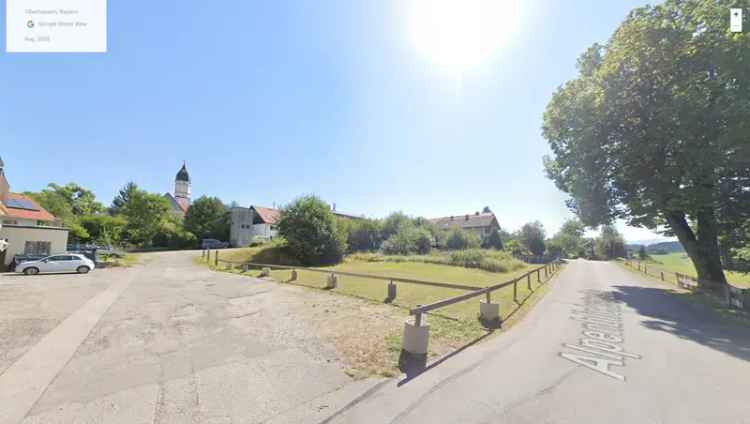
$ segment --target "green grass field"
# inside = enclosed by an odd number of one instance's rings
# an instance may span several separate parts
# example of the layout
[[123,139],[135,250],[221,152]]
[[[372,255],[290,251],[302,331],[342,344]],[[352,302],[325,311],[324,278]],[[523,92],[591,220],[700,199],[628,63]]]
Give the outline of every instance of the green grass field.
[[[356,254],[338,265],[324,268],[338,271],[392,277],[398,277],[479,287],[485,287],[510,280],[539,266],[521,263],[511,272],[488,272],[480,269],[421,262],[374,262],[357,260]],[[397,282],[397,295],[392,304],[399,307],[410,308],[422,304],[427,304],[466,293],[462,290],[436,287]],[[387,295],[387,281],[362,277],[339,276],[338,287],[333,292],[344,294],[382,303]],[[270,274],[275,280],[321,289],[325,287],[327,274],[302,270],[298,272],[298,280],[290,282],[291,270],[275,270]],[[449,317],[466,320],[473,320],[478,315],[478,298],[440,309],[438,313]],[[233,261],[245,261],[258,255],[264,247],[223,250],[219,254],[222,259]],[[513,288],[509,287],[492,293],[493,299],[501,303],[501,312],[505,318],[518,306],[513,300]],[[518,284],[517,295],[519,302],[531,294],[526,279]],[[531,279],[532,290],[539,285],[535,274]],[[247,273],[258,274],[259,270],[255,269]],[[544,279],[543,270],[540,275]]]
[[[436,263],[447,259],[448,252],[434,252],[429,256],[393,257],[370,254],[349,256],[340,265],[324,268],[337,271],[483,287],[511,280],[539,267],[521,262],[494,252],[467,252],[466,257],[475,258],[477,254],[492,260],[489,265],[495,269],[507,269],[507,272],[491,272],[482,269]],[[430,326],[430,356],[439,355],[477,341],[488,335],[488,331],[478,321],[479,303],[485,296],[478,297],[433,311],[426,319]],[[398,326],[382,334],[371,334],[380,342],[358,344],[356,349],[348,345],[346,340],[360,340],[355,336],[341,338],[336,343],[342,352],[359,352],[366,349],[365,353],[346,356],[356,374],[396,375],[401,343],[401,328]],[[492,293],[492,300],[499,303],[503,320],[502,329],[510,328],[517,322],[542,298],[549,288],[543,271],[540,271],[541,282],[532,274],[530,291],[525,278],[517,284],[517,302],[513,297],[513,286]],[[406,317],[409,309],[417,305],[430,303],[467,293],[463,290],[396,282],[398,295],[389,302],[394,308],[392,316],[399,320]],[[338,287],[330,292],[363,299],[373,303],[382,304],[386,301],[388,281],[364,277],[338,276]],[[276,243],[250,248],[220,250],[219,259],[230,261],[296,265]],[[290,282],[292,270],[273,270],[270,277],[283,284],[296,285],[318,290],[324,290],[328,274],[299,269],[297,279]],[[218,270],[256,277],[260,276],[260,269],[252,269],[243,274],[238,266],[227,270],[227,264],[219,263]],[[206,264],[205,258],[195,257],[196,263]],[[210,265],[214,267],[215,252],[211,257]]]
[[[345,272],[414,279],[480,287],[485,287],[510,280],[539,267],[539,265],[515,264],[513,272],[491,272],[479,269],[423,262],[373,262],[359,259],[354,254],[338,265],[322,268]],[[452,339],[461,340],[479,335],[482,331],[477,322],[480,300],[485,297],[479,297],[436,310],[433,321],[445,316],[446,321],[434,327],[437,336],[441,335]],[[468,291],[397,282],[397,296],[390,303],[395,306],[407,309],[460,295]],[[332,292],[381,303],[387,298],[387,281],[363,277],[339,276],[338,285]],[[517,284],[517,303],[513,298],[513,286],[492,292],[492,300],[500,303],[503,321],[515,314],[520,307],[541,285],[535,274],[531,278],[531,291],[526,278]],[[319,289],[325,288],[328,274],[301,270],[296,281],[291,281],[291,270],[272,270],[271,277],[276,281]],[[254,262],[267,263],[259,260],[274,256],[267,247],[220,250],[220,259],[243,262],[252,258]],[[260,269],[251,269],[246,274],[256,276],[260,275]],[[543,283],[545,278],[542,270],[539,274]]]
[[[685,253],[671,253],[664,255],[652,255],[650,264],[661,270],[680,273],[696,277],[697,274],[692,263]],[[750,274],[727,271],[725,271],[727,279],[733,284],[739,287],[745,287],[750,288]]]

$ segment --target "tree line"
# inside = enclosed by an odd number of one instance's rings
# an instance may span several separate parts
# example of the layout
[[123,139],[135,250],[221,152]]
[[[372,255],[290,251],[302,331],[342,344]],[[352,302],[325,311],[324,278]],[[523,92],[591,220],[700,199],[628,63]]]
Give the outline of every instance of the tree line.
[[117,194],[109,207],[96,200],[94,193],[76,183],[61,185],[51,183],[44,189],[38,192],[25,192],[47,210],[61,220],[63,225],[70,230],[69,241],[74,243],[143,248],[155,247],[174,248],[197,248],[199,239],[210,238],[228,240],[231,222],[230,209],[217,197],[200,197],[192,203],[184,216],[173,211],[168,199],[162,195],[148,192],[139,188],[134,182],[128,182]]
[[609,259],[626,256],[625,241],[613,226],[603,226],[599,238],[584,238],[585,226],[578,220],[569,220],[556,235],[548,239],[544,225],[540,221],[529,222],[516,231],[511,233],[501,228],[481,237],[477,233],[456,228],[442,229],[423,217],[412,217],[402,212],[394,212],[383,219],[349,219],[336,217],[325,202],[313,195],[299,197],[281,209],[281,217],[278,225],[279,233],[291,255],[305,265],[328,265],[340,262],[346,253],[363,252],[378,252],[388,255],[428,255],[435,249],[452,251],[478,249],[502,250],[518,257],[538,256],[557,257],[581,257],[601,259]]

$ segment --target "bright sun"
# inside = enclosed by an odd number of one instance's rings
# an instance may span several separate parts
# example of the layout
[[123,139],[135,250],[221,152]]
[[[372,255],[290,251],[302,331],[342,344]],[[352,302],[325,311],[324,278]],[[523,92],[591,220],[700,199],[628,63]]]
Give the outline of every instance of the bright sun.
[[521,0],[407,0],[408,25],[410,40],[420,54],[450,72],[460,74],[469,69],[488,62],[515,33],[521,20]]

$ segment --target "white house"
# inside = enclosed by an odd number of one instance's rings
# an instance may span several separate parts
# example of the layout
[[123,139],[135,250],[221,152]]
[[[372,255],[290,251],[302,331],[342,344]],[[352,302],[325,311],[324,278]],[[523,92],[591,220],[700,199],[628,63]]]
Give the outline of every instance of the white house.
[[230,231],[230,244],[235,247],[243,247],[249,245],[254,238],[267,239],[273,239],[278,233],[276,226],[280,215],[280,210],[258,206],[250,206],[249,208],[237,207],[233,207],[231,211],[232,223]]
[[68,230],[61,225],[58,219],[26,195],[10,192],[10,187],[4,172],[4,164],[0,158],[0,240],[4,241],[4,249],[0,249],[0,268],[5,269],[15,256],[24,254],[33,255],[48,255],[65,252],[67,248]]

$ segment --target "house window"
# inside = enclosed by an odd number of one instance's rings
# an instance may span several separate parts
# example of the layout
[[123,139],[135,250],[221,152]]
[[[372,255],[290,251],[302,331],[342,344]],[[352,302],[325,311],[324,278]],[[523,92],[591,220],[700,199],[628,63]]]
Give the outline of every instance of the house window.
[[271,231],[275,231],[277,230],[277,226],[273,225],[270,226]]
[[37,226],[46,226],[48,222],[39,220],[37,222]]
[[51,242],[35,241],[27,241],[25,243],[24,254],[29,255],[44,255],[46,256],[50,254],[51,248]]
[[17,225],[18,223],[18,221],[16,220],[3,220],[2,223],[4,224],[13,225]]

